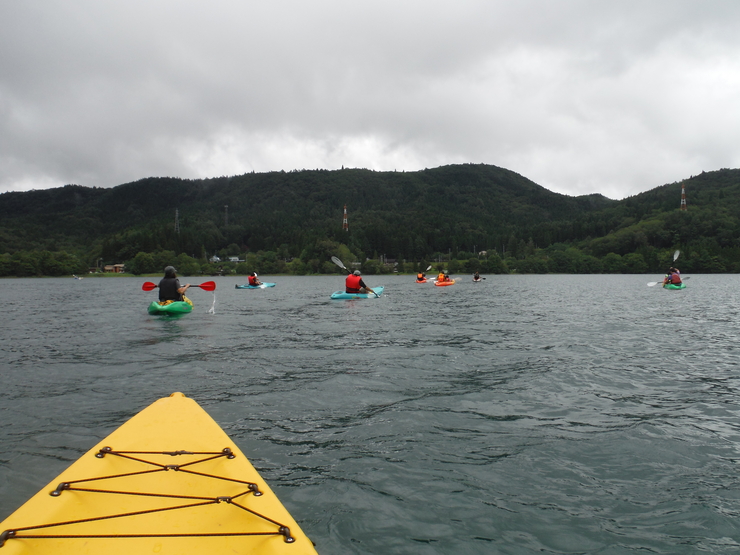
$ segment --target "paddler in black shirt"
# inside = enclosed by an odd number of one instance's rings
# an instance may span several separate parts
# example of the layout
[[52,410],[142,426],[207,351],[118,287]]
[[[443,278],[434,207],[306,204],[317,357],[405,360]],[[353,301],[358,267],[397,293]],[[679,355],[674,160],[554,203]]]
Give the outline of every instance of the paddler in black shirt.
[[165,269],[165,275],[160,281],[158,286],[159,290],[159,299],[160,303],[168,301],[181,301],[185,300],[184,294],[190,286],[189,283],[181,287],[179,280],[176,275],[176,269],[172,266],[167,266]]

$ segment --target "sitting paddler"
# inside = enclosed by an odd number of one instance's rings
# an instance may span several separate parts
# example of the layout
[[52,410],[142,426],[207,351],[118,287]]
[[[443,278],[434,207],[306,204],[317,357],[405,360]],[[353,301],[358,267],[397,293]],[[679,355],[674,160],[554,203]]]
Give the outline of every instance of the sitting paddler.
[[419,272],[418,271],[416,280],[420,282],[423,281],[425,281],[426,277],[426,274],[423,272]]
[[358,294],[356,293],[365,294],[369,293],[371,294],[375,294],[375,292],[365,284],[361,277],[361,271],[356,270],[348,275],[345,281],[345,292],[349,294]]
[[192,305],[192,303],[184,294],[191,285],[188,283],[182,287],[177,277],[175,268],[172,266],[168,266],[164,269],[165,275],[160,281],[158,286],[159,290],[159,304],[163,305],[178,301],[183,301]]
[[445,281],[445,274],[442,270],[438,275],[437,280],[439,282]]
[[256,272],[252,272],[248,277],[248,285],[256,287],[257,286],[262,285],[262,283],[258,278]]
[[663,284],[664,286],[668,284],[675,285],[680,285],[682,282],[680,275],[680,271],[676,268],[670,267],[664,279]]

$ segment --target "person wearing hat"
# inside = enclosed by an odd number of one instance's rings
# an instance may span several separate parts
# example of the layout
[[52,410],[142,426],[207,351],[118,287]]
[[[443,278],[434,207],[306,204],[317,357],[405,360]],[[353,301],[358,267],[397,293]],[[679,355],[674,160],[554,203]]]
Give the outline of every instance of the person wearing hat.
[[366,293],[375,294],[375,293],[371,288],[367,287],[361,277],[361,272],[358,270],[353,271],[355,272],[349,274],[346,279],[345,283],[345,287],[346,293],[355,294],[357,293],[366,294]]
[[185,291],[190,287],[189,283],[181,287],[179,280],[176,275],[176,269],[172,266],[167,266],[165,269],[165,275],[160,281],[158,286],[159,290],[159,303],[179,301],[189,302],[184,295]]

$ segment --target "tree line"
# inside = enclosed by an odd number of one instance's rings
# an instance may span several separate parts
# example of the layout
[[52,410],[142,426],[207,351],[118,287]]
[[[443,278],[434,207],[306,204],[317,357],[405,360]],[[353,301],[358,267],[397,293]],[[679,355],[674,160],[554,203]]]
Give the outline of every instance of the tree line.
[[[149,178],[105,190],[71,185],[52,190],[0,194],[0,275],[66,275],[106,264],[123,263],[133,273],[156,273],[168,264],[187,268],[192,275],[244,271],[250,267],[261,273],[318,274],[338,271],[328,260],[341,249],[348,260],[363,266],[365,272],[416,271],[418,266],[445,263],[452,272],[531,273],[661,273],[672,250],[680,248],[682,269],[695,272],[740,272],[740,171],[726,169],[708,172],[616,202],[597,194],[575,197],[553,193],[515,173],[495,166],[463,164],[413,172],[376,172],[356,169],[277,172],[197,180]],[[236,257],[245,262],[212,266],[211,256]],[[689,188],[689,210],[678,210],[681,186]],[[349,231],[342,230],[342,205],[349,206]],[[392,270],[381,261],[389,259],[397,261]],[[177,197],[177,209],[169,202]]]

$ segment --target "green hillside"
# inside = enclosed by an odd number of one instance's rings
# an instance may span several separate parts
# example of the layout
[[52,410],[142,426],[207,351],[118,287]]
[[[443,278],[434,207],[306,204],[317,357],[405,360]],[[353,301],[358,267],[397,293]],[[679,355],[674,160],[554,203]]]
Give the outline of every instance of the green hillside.
[[[77,258],[80,270],[98,263],[129,263],[129,268],[140,269],[133,262],[140,252],[153,255],[146,264],[159,265],[166,257],[185,256],[203,266],[213,254],[250,256],[249,263],[297,273],[330,271],[324,263],[342,244],[344,256],[357,260],[388,258],[413,263],[454,259],[459,268],[470,271],[484,250],[482,270],[532,272],[658,271],[674,248],[683,250],[682,263],[697,271],[740,271],[739,169],[710,172],[686,180],[689,211],[679,211],[681,183],[665,185],[618,202],[599,195],[575,197],[553,193],[514,172],[493,166],[464,164],[412,172],[379,172],[356,169],[256,173],[208,179],[149,178],[108,189],[70,185],[56,189],[0,194],[0,274],[28,275],[34,256]],[[348,205],[349,232],[342,230],[342,208]],[[19,272],[17,261],[25,256],[27,263]],[[179,215],[179,234],[175,229],[175,209]],[[485,266],[490,255],[499,258]]]

